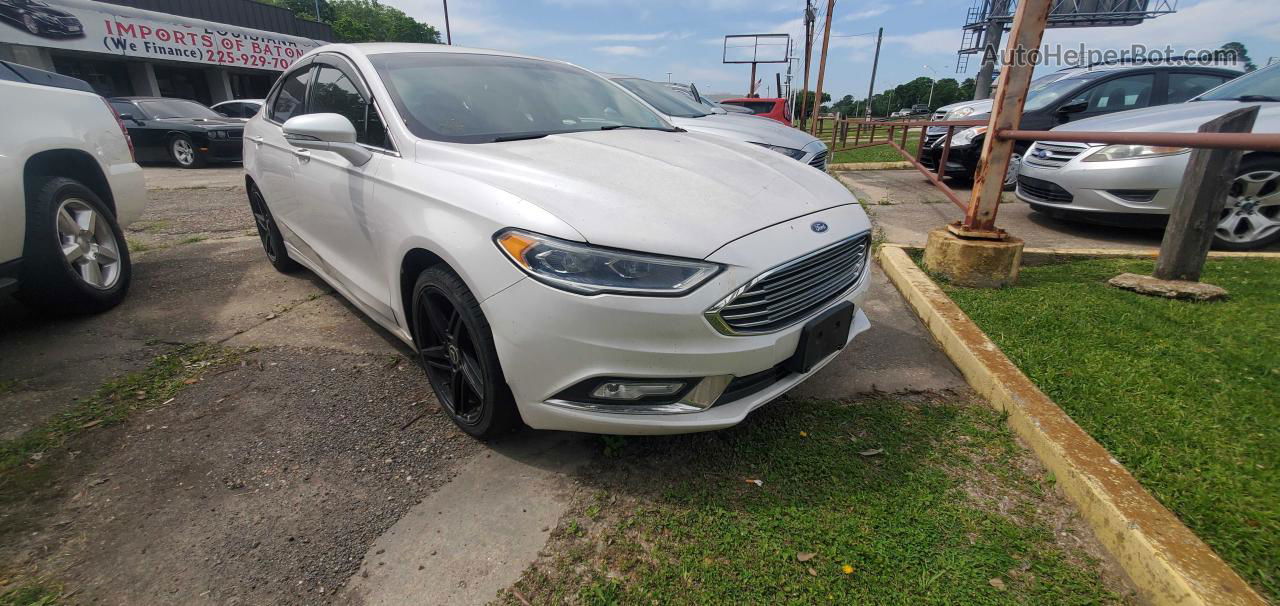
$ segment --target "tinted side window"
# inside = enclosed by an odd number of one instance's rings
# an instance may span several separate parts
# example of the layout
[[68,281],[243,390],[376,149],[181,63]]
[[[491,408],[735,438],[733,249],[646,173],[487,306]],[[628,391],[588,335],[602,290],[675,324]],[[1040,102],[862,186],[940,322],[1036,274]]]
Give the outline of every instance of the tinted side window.
[[1069,104],[1087,102],[1088,106],[1085,112],[1090,113],[1112,112],[1145,107],[1151,104],[1151,95],[1154,84],[1154,74],[1143,74],[1118,78],[1093,86],[1076,96]]
[[358,143],[385,148],[389,147],[385,128],[375,106],[367,101],[352,81],[341,71],[331,66],[323,65],[318,68],[306,113],[336,113],[348,118],[356,129]]
[[1227,81],[1229,77],[1207,74],[1185,73],[1170,73],[1168,80],[1168,103],[1178,103],[1186,101],[1215,87]]
[[285,80],[272,100],[269,115],[272,120],[282,123],[295,115],[301,115],[307,91],[307,86],[310,81],[313,71],[310,67],[290,75]]
[[311,99],[306,113],[336,113],[348,118],[353,124],[358,135],[366,130],[365,110],[366,102],[354,84],[339,70],[333,67],[322,65],[318,69],[314,85],[312,86]]
[[141,112],[134,107],[130,102],[111,101],[110,104],[117,113],[118,115],[131,114],[136,119],[143,119]]
[[239,103],[226,103],[213,108],[218,112],[229,117],[243,117],[243,104]]

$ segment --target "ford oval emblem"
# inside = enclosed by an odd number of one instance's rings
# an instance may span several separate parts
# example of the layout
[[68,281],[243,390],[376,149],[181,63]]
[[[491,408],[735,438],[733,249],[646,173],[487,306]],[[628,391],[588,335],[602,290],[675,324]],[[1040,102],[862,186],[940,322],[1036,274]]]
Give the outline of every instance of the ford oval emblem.
[[816,233],[822,233],[828,231],[828,225],[824,222],[819,221],[811,224],[811,229]]

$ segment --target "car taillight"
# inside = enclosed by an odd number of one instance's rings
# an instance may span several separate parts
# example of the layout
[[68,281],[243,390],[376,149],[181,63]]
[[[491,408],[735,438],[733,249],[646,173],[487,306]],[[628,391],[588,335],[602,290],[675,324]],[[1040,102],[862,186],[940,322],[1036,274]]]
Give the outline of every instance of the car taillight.
[[127,144],[130,153],[131,159],[136,162],[136,156],[133,143],[126,127],[116,111],[104,97],[100,97],[108,109],[111,115],[116,122]]

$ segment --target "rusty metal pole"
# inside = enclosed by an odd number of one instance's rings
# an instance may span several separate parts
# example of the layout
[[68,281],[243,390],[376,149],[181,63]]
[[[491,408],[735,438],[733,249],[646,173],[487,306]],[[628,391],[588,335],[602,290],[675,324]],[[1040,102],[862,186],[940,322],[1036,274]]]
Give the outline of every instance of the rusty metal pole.
[[[828,0],[827,12],[825,19],[825,26],[816,85],[814,102],[812,111],[814,116],[817,116],[820,109],[822,92],[831,33],[831,25],[833,13],[835,5],[835,0]],[[816,134],[816,131],[811,130],[811,134]]]
[[962,224],[947,226],[955,235],[970,238],[1003,239],[1005,234],[994,226],[1011,155],[1017,142],[999,137],[1000,131],[1019,128],[1024,104],[1051,6],[1053,0],[1022,0],[1018,6],[1003,59],[1003,64],[968,207]]

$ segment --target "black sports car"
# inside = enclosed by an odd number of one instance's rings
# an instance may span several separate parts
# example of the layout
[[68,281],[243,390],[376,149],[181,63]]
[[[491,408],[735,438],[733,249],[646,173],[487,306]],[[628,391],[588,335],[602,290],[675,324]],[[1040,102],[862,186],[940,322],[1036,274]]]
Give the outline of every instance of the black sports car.
[[51,38],[64,38],[81,37],[85,36],[83,25],[78,18],[70,13],[53,8],[41,0],[0,0],[0,19],[3,19],[33,35]]
[[242,156],[243,120],[228,118],[197,102],[185,99],[157,97],[116,97],[108,100],[127,128],[134,146],[136,159],[140,162],[173,162],[184,168],[200,167],[209,162],[239,162]]

